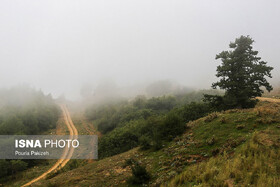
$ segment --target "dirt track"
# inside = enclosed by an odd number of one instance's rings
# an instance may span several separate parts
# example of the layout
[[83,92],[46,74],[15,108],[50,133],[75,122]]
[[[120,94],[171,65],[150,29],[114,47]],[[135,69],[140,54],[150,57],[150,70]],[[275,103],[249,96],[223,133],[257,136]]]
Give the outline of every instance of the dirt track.
[[257,99],[261,101],[265,101],[277,103],[280,103],[280,99],[270,98],[261,97],[257,97]]
[[[63,153],[60,159],[48,170],[38,177],[34,179],[22,186],[23,187],[28,186],[44,178],[50,173],[58,170],[64,167],[70,159],[72,156],[74,149],[72,146],[69,150],[69,148],[65,148]],[[71,119],[70,114],[66,106],[61,104],[60,107],[63,113],[63,115],[65,123],[66,124],[69,131],[69,139],[74,139],[78,138],[78,132]]]

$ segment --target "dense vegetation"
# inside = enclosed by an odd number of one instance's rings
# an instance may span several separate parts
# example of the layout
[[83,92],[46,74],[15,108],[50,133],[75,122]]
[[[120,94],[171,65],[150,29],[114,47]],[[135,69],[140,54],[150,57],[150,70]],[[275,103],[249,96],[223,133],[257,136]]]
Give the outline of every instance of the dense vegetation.
[[212,93],[212,91],[203,91],[177,96],[165,96],[147,99],[141,95],[129,102],[121,102],[96,108],[89,108],[86,112],[87,117],[95,123],[99,131],[103,133],[102,137],[99,141],[99,157],[102,158],[124,152],[140,145],[143,149],[151,149],[156,150],[161,149],[163,145],[171,140],[175,137],[183,133],[186,128],[186,123],[199,118],[211,112],[211,108],[206,104],[201,102],[204,93]]
[[[23,87],[18,87],[7,90],[5,89],[0,90],[0,135],[26,135],[39,134],[46,131],[51,128],[54,128],[58,119],[59,115],[59,110],[50,95],[46,96],[41,91],[37,91],[25,86]],[[0,165],[0,178],[5,177],[3,176],[11,175],[26,169],[27,168],[35,165],[39,161],[33,160],[1,160]]]
[[56,105],[55,105],[51,96],[46,96],[40,91],[36,91],[30,88],[26,87],[21,87],[19,88],[15,88],[8,90],[0,90],[0,98],[1,102],[0,105],[0,134],[4,135],[25,134],[29,135],[36,134],[43,132],[51,128],[54,128],[59,115],[59,110]]

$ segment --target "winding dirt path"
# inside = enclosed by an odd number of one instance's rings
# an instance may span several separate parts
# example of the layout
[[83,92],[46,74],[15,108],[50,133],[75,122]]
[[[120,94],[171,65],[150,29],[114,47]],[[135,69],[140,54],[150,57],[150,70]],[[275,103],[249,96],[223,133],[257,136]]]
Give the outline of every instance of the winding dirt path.
[[[72,146],[70,149],[66,147],[60,159],[48,170],[38,177],[34,179],[22,186],[23,187],[29,186],[30,185],[46,177],[49,173],[57,171],[65,166],[72,156],[73,152],[74,152],[74,148]],[[63,117],[69,131],[69,139],[74,139],[78,138],[78,132],[72,121],[70,114],[66,106],[62,104],[61,103],[60,107],[63,113]]]

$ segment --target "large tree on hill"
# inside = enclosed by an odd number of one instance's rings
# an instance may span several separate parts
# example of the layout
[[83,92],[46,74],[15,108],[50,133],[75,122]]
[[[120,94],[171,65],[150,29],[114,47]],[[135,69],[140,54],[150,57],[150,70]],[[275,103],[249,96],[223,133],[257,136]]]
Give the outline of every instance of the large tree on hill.
[[217,72],[216,76],[221,79],[219,81],[212,84],[212,88],[216,89],[218,87],[226,91],[224,96],[214,96],[206,95],[205,99],[217,105],[222,106],[223,109],[234,108],[247,108],[255,106],[256,102],[253,98],[257,97],[262,95],[264,91],[261,89],[264,88],[269,92],[273,89],[266,79],[268,77],[272,79],[271,72],[274,68],[267,66],[267,62],[261,60],[261,58],[257,56],[259,51],[254,51],[252,45],[254,42],[254,40],[248,36],[241,36],[234,41],[236,42],[231,42],[229,46],[231,50],[227,51],[223,51],[216,56],[216,60],[221,58],[222,64],[217,67]]

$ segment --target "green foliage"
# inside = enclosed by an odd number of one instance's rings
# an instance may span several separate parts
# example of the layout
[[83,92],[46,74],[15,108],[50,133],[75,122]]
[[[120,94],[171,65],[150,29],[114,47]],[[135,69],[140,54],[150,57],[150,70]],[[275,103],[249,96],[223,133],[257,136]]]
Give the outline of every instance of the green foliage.
[[142,95],[138,96],[134,99],[133,104],[133,106],[139,109],[141,109],[145,108],[145,107],[147,100],[145,96],[140,96]]
[[152,140],[150,136],[149,138],[149,136],[145,134],[146,135],[141,136],[139,139],[139,145],[141,146],[142,150],[147,150],[151,148],[151,144]]
[[[208,104],[199,102],[203,97],[203,93],[212,93],[221,94],[220,92],[209,90],[205,90],[182,95],[170,96],[164,96],[148,99],[143,96],[137,96],[134,100],[125,102],[126,101],[96,107],[96,106],[91,107],[86,110],[86,117],[94,123],[103,135],[99,142],[99,157],[103,158],[124,152],[140,145],[142,149],[148,149],[157,150],[162,148],[164,143],[168,142],[185,131],[187,122],[200,118],[211,112],[211,109]],[[198,103],[191,102],[193,101],[198,101]]]
[[159,130],[161,135],[161,139],[171,140],[178,135],[183,133],[185,129],[185,124],[180,116],[174,111],[170,111],[166,116],[162,124],[158,130]]
[[[9,90],[0,89],[0,134],[3,135],[31,135],[38,134],[55,127],[57,121],[60,113],[58,107],[54,102],[50,95],[46,96],[40,91],[36,91],[28,87],[16,87]],[[11,175],[24,170],[37,164],[37,162],[33,160],[2,160],[0,163],[1,172],[0,173],[0,178],[4,179],[5,176]]]
[[147,103],[146,104],[146,108],[151,109],[157,111],[168,111],[172,109],[176,104],[176,100],[175,98],[170,96],[166,97],[167,96],[161,96],[163,97],[153,98],[149,99]]
[[219,90],[211,89],[209,90],[200,90],[191,92],[187,94],[179,95],[176,96],[177,102],[178,104],[182,106],[183,105],[189,104],[193,102],[199,103],[203,101],[204,95],[216,95],[221,96],[225,93]]
[[[59,110],[57,106],[54,102],[51,97],[43,95],[41,92],[37,91],[27,88],[14,88],[10,90],[0,90],[0,99],[6,99],[5,103],[2,100],[0,107],[0,134],[4,135],[23,134],[37,134],[47,130],[55,127],[57,121],[59,116]],[[13,102],[18,99],[17,103]],[[18,97],[22,99],[20,101]]]
[[24,170],[27,169],[28,164],[25,162],[21,160],[11,160],[10,165],[11,163],[11,169],[12,173],[16,173]]
[[229,51],[224,51],[217,55],[215,59],[221,59],[222,65],[217,66],[217,72],[216,76],[221,79],[211,86],[215,89],[218,87],[226,91],[223,97],[210,96],[206,96],[205,100],[211,103],[219,109],[223,106],[223,109],[238,108],[250,108],[255,106],[256,101],[251,99],[260,96],[265,92],[260,88],[263,87],[270,92],[273,89],[266,79],[266,77],[272,78],[271,72],[274,68],[267,66],[267,62],[261,61],[261,58],[257,56],[259,51],[254,51],[252,45],[254,41],[248,36],[242,36],[236,39],[234,43],[230,43],[229,47],[233,50]]
[[141,164],[133,159],[130,159],[126,161],[126,164],[130,167],[132,171],[132,175],[128,180],[127,182],[130,184],[135,185],[140,185],[145,184],[150,180],[150,176],[145,167],[140,165]]
[[151,110],[144,108],[139,108],[127,103],[121,103],[117,104],[112,104],[103,106],[97,109],[95,108],[91,108],[87,109],[86,114],[86,115],[89,120],[93,120],[95,124],[96,124],[99,131],[103,134],[105,134],[111,131],[117,127],[121,127],[122,126],[126,123],[137,119],[147,119],[151,114]]
[[178,112],[184,122],[192,121],[202,117],[206,115],[206,114],[211,112],[212,111],[210,106],[208,104],[202,103],[196,103],[192,102],[191,104],[185,105],[178,109]]
[[217,110],[215,111],[219,111],[226,110],[227,108],[224,102],[224,96],[214,95],[205,94],[204,97],[203,101],[206,103],[208,103],[211,108]]
[[[94,106],[87,108],[85,113],[86,117],[94,123],[102,134],[106,134],[116,128],[124,126],[127,122],[143,119],[147,120],[149,118],[154,115],[159,115],[168,113],[170,110],[190,104],[192,102],[202,102],[203,94],[207,93],[208,94],[212,93],[220,95],[222,93],[214,90],[203,90],[201,91],[193,92],[186,94],[182,95],[170,96],[165,96],[154,98],[147,99],[145,96],[137,96],[133,101],[129,102],[120,102],[108,104],[101,106]],[[195,115],[192,120],[197,119]],[[197,104],[197,109],[203,105],[198,106]],[[204,115],[204,108],[202,112]],[[188,119],[190,117],[184,117]]]
[[113,104],[106,105],[98,108],[91,107],[86,110],[86,116],[89,120],[93,120],[96,125],[98,129],[101,133],[105,134],[109,132],[118,127],[122,126],[128,122],[141,119],[147,119],[152,115],[158,113],[165,113],[172,109],[176,104],[176,98],[169,96],[164,96],[157,98],[152,98],[147,100],[144,96],[136,97],[136,99],[129,103],[125,102]]
[[126,125],[122,127],[116,129],[103,136],[102,137],[99,141],[98,149],[99,157],[101,158],[114,155],[117,154],[127,151],[137,146],[139,141],[138,140],[139,135],[140,137],[141,127],[144,127],[144,120],[139,120],[137,121],[132,121]]
[[[206,115],[209,111],[209,108],[207,104],[199,103],[191,103],[191,104],[172,109],[168,112],[155,114],[151,116],[146,119],[141,118],[136,120],[131,120],[121,126],[102,136],[102,137],[99,141],[99,157],[102,158],[110,156],[124,152],[129,150],[140,145],[142,149],[150,149],[157,150],[162,148],[164,142],[168,142],[185,131],[187,122],[194,120]],[[156,110],[151,112],[156,113]]]
[[70,160],[67,164],[66,167],[62,168],[65,170],[72,170],[81,166],[85,164],[84,160],[81,160],[74,159]]
[[1,178],[7,175],[8,173],[9,166],[9,162],[5,160],[0,160],[0,178]]
[[[165,133],[164,129],[162,128],[164,124],[165,119],[165,115],[159,115],[157,116],[153,116],[146,120],[144,125],[143,125],[140,133],[139,133],[142,138],[142,136],[146,137],[146,145],[141,142],[139,143],[142,143],[142,147],[141,148],[145,149],[145,147],[147,148],[149,147],[150,149],[157,150],[162,148],[163,141],[167,139],[165,138],[163,134]],[[148,141],[149,139],[149,143]],[[144,144],[144,148],[143,146]]]

